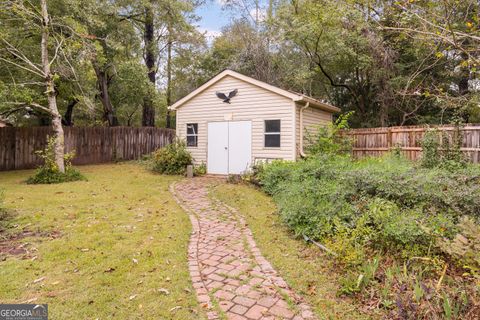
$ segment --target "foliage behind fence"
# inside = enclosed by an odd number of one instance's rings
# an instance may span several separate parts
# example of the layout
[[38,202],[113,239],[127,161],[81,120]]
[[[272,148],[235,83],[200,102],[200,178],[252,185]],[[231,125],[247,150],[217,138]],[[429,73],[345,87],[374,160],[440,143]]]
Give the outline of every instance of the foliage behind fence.
[[[367,156],[380,156],[395,148],[399,149],[408,159],[415,160],[420,159],[422,152],[421,142],[426,131],[436,128],[440,132],[445,132],[446,137],[451,140],[455,139],[454,135],[458,134],[456,128],[451,125],[449,125],[431,127],[423,126],[409,126],[385,127],[362,129],[350,129],[347,134],[353,138],[353,146],[352,151],[354,157],[359,158]],[[461,135],[461,150],[469,161],[476,163],[480,163],[480,125],[468,124],[460,127],[459,131]]]
[[[76,155],[73,164],[88,164],[109,162],[119,160],[133,160],[171,143],[175,136],[175,131],[170,129],[147,127],[136,128],[131,127],[64,127],[66,152],[75,151]],[[34,151],[43,149],[47,142],[47,135],[52,135],[53,133],[50,127],[36,127],[24,128],[6,127],[0,129],[0,171],[5,170],[24,169],[33,168],[42,163],[40,159]]]

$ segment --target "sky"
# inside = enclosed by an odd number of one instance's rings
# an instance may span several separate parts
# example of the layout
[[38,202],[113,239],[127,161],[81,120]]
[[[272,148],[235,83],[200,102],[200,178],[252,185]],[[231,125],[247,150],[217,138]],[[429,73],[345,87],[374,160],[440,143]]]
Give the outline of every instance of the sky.
[[214,37],[219,35],[222,27],[228,24],[230,20],[230,14],[227,12],[222,10],[221,5],[221,0],[207,0],[205,4],[196,9],[196,14],[202,19],[197,22],[198,27],[196,28],[202,32],[206,32],[207,38],[211,41]]

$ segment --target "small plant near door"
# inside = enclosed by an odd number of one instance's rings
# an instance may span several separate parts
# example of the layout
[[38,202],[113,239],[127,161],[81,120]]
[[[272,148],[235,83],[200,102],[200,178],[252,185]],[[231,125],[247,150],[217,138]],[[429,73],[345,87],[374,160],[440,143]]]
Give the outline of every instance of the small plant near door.
[[196,166],[195,165],[194,171],[194,175],[197,176],[202,176],[206,174],[207,172],[207,167],[205,163],[203,161],[200,165]]
[[64,155],[65,169],[65,173],[60,172],[55,161],[55,154],[54,150],[55,146],[55,139],[52,137],[48,137],[47,145],[44,150],[39,150],[35,153],[45,162],[37,170],[34,175],[27,180],[27,184],[51,184],[83,180],[87,179],[77,170],[72,165],[72,161],[75,156],[74,152],[67,153]]
[[176,140],[175,142],[163,148],[156,150],[152,155],[150,166],[151,170],[158,173],[162,174],[173,175],[183,175],[186,173],[186,169],[187,165],[191,165],[193,163],[193,159],[191,155],[186,148],[186,143],[180,140]]

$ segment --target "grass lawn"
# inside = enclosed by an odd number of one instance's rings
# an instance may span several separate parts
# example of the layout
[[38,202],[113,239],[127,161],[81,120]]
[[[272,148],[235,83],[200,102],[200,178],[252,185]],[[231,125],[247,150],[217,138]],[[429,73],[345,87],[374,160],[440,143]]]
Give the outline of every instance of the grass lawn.
[[320,319],[368,319],[368,317],[360,313],[348,299],[337,297],[338,285],[333,265],[317,247],[308,245],[302,240],[294,239],[280,220],[274,204],[268,196],[252,187],[244,185],[219,184],[212,191],[213,196],[239,210],[246,220],[262,253],[272,264],[280,274],[295,291],[303,296],[312,307]]
[[50,185],[28,185],[23,183],[33,171],[0,172],[0,186],[5,192],[5,206],[14,214],[10,229],[0,235],[4,240],[9,234],[29,231],[42,233],[17,240],[26,245],[27,254],[0,256],[0,303],[17,303],[29,301],[33,303],[48,303],[51,319],[203,319],[204,315],[196,300],[191,284],[187,266],[187,247],[191,226],[187,215],[177,205],[168,190],[169,184],[179,178],[151,174],[142,167],[131,163],[79,167],[80,171],[87,177],[88,181]]

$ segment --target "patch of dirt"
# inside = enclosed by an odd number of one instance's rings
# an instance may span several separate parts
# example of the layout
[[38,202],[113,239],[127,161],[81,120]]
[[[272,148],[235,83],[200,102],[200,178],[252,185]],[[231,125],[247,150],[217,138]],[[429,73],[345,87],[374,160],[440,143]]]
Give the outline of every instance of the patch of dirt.
[[14,255],[12,256],[23,255],[24,260],[30,258],[35,248],[32,249],[31,243],[27,242],[20,241],[25,238],[31,237],[35,237],[51,239],[55,239],[60,237],[60,232],[56,231],[43,232],[39,231],[24,230],[20,232],[12,234],[6,235],[0,233],[0,260],[4,260],[8,255]]

